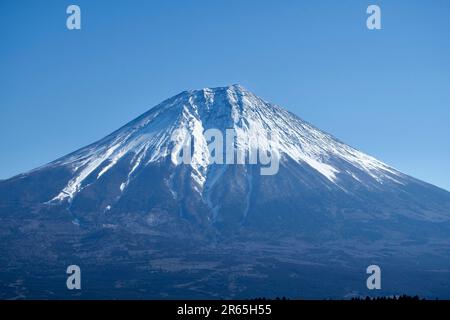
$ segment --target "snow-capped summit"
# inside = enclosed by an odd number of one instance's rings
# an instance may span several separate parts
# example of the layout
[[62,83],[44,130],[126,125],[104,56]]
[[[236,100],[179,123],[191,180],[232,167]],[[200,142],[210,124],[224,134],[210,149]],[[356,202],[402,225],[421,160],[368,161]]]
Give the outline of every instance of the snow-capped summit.
[[50,164],[50,166],[66,166],[73,172],[73,176],[52,200],[60,200],[71,199],[92,182],[85,183],[87,179],[99,180],[121,161],[127,159],[129,167],[127,175],[115,188],[123,192],[142,168],[169,157],[176,148],[180,148],[186,137],[178,135],[173,142],[175,130],[191,137],[193,142],[192,169],[192,177],[197,183],[200,192],[208,178],[208,170],[210,163],[208,152],[208,144],[203,131],[214,128],[220,130],[224,136],[227,129],[233,129],[235,135],[234,150],[248,154],[255,149],[266,152],[277,151],[281,162],[291,160],[310,171],[312,175],[319,175],[335,186],[345,190],[345,180],[352,179],[354,183],[373,188],[387,181],[403,184],[404,175],[378,160],[342,143],[330,135],[319,130],[281,107],[267,102],[250,92],[240,85],[233,85],[228,87],[208,88],[183,92],[163,102],[110,135],[99,141],[70,155]]

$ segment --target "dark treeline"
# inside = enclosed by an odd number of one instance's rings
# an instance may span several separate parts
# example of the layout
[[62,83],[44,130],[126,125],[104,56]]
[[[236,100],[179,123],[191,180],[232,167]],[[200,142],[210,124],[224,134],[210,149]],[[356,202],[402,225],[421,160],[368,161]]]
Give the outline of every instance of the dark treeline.
[[[422,298],[417,295],[413,296],[412,296],[404,294],[402,295],[393,296],[375,297],[368,297],[370,296],[362,297],[354,297],[349,300],[351,301],[422,301],[427,299],[423,298]],[[299,298],[293,299],[287,298],[283,296],[283,297],[270,298],[262,297],[255,298],[249,300],[256,301],[273,301],[298,300],[304,300],[302,299],[297,299]],[[333,299],[322,299],[325,300],[335,300]],[[334,301],[342,301],[338,299]]]
[[426,300],[425,298],[421,298],[417,295],[413,296],[405,295],[402,295],[398,296],[378,297],[370,297],[368,296],[364,298],[365,297],[355,297],[350,300],[354,301],[413,301]]

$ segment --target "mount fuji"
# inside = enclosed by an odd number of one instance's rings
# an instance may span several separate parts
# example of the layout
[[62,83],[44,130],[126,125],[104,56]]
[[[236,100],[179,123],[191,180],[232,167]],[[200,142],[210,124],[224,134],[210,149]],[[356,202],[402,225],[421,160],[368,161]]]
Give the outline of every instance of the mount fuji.
[[[240,86],[234,86],[185,91],[165,101],[101,140],[34,170],[0,182],[0,298],[112,298],[241,298],[287,296],[293,298],[347,298],[360,295],[417,294],[428,297],[450,297],[450,192],[411,177],[320,130],[279,106],[267,102]],[[232,148],[225,149],[223,153],[250,154],[256,149],[273,155],[276,149],[277,171],[274,175],[261,175],[262,165],[245,161],[238,164],[220,164],[213,162],[204,132],[210,129],[233,132]],[[65,268],[73,263],[79,265],[83,273],[83,290],[76,292],[67,290]],[[366,266],[378,264],[383,272],[383,289],[372,292],[366,288]],[[190,164],[178,163],[173,156],[188,138],[192,138]]]

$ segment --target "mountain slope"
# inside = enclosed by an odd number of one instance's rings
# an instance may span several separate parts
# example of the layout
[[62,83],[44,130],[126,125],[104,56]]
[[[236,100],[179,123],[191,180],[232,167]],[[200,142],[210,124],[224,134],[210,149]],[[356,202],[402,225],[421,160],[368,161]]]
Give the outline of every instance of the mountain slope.
[[[118,249],[122,261],[140,261],[149,254],[152,261],[163,259],[158,254],[146,252],[149,244],[169,260],[180,254],[175,248],[188,241],[221,247],[221,254],[246,244],[262,251],[268,250],[267,256],[283,261],[300,247],[329,251],[346,266],[364,252],[363,247],[377,243],[374,257],[383,252],[402,252],[397,245],[411,241],[416,245],[407,247],[417,255],[429,242],[440,243],[435,256],[444,258],[450,218],[450,193],[404,174],[374,158],[347,145],[282,108],[265,101],[238,85],[227,87],[187,91],[165,101],[101,140],[30,172],[0,182],[0,214],[3,243],[1,250],[6,271],[17,263],[37,259],[53,265],[66,262],[67,253],[60,251],[63,242],[78,259],[95,254],[100,261],[110,261]],[[209,142],[203,133],[213,128],[225,136],[227,131],[231,134],[231,149],[223,145],[224,158],[234,159],[234,164],[216,164],[208,150]],[[258,154],[255,150],[271,156],[277,167],[275,174],[261,175],[268,164],[250,163],[251,157]],[[177,156],[190,138],[193,142],[191,163],[183,164]],[[215,250],[203,252],[200,265],[213,257]],[[38,258],[30,258],[30,253],[17,249],[18,244],[31,249]],[[241,290],[220,289],[231,297]],[[330,256],[322,255],[314,263],[323,264]],[[338,255],[339,245],[353,247]],[[182,253],[196,253],[198,245]],[[140,252],[139,259],[132,256],[135,249]],[[289,243],[276,246],[274,240]],[[231,253],[226,259],[237,258]],[[259,264],[255,259],[252,268]],[[229,267],[221,267],[228,273]]]
[[[330,135],[319,130],[284,109],[266,102],[236,84],[230,87],[184,92],[164,102],[105,138],[47,165],[3,183],[8,186],[16,181],[23,181],[46,172],[64,175],[54,188],[49,188],[46,198],[41,196],[43,190],[36,188],[36,201],[50,204],[73,203],[91,190],[101,189],[104,197],[97,197],[96,210],[110,210],[127,195],[137,198],[134,192],[128,192],[149,167],[162,166],[169,171],[159,182],[166,189],[166,193],[174,199],[183,191],[176,184],[177,170],[188,176],[185,182],[214,213],[220,205],[220,199],[214,201],[210,198],[222,181],[235,170],[244,172],[240,183],[247,198],[247,211],[251,209],[249,201],[254,182],[258,180],[260,184],[273,179],[272,187],[281,184],[280,180],[286,180],[278,190],[296,200],[301,196],[296,194],[298,190],[304,195],[318,193],[324,198],[328,196],[347,198],[352,201],[365,203],[367,194],[388,197],[397,206],[401,201],[410,203],[423,202],[422,197],[430,193],[441,195],[447,201],[444,209],[434,206],[433,197],[425,199],[431,211],[412,210],[408,215],[424,219],[449,219],[448,193],[432,186],[409,177],[381,162],[339,141]],[[259,170],[253,170],[247,157],[244,165],[233,166],[212,164],[208,154],[208,143],[202,133],[212,127],[224,133],[228,129],[232,129],[235,135],[233,149],[247,155],[255,148],[265,152],[276,151],[280,159],[281,172],[280,177],[252,177]],[[194,140],[191,165],[178,164],[171,156],[174,149],[180,149],[188,136]],[[175,130],[180,130],[176,141],[171,141]],[[156,180],[146,182],[148,189]],[[286,178],[279,179],[287,168]],[[33,202],[33,189],[29,193]],[[276,191],[272,196],[278,197]]]

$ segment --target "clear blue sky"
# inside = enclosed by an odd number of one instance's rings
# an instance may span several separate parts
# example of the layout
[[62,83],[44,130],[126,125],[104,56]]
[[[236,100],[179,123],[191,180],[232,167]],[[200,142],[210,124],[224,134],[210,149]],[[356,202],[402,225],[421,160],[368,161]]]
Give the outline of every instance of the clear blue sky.
[[[154,1],[110,0],[36,1],[0,0],[0,178],[6,178],[48,162],[101,138],[163,100],[183,90],[239,83],[267,100],[282,105],[306,120],[353,146],[380,159],[406,173],[450,190],[450,0],[384,1],[335,0],[283,1],[230,0]],[[82,31],[66,30],[66,7],[71,3],[80,5],[82,12]],[[382,10],[382,31],[366,30],[366,9],[369,4],[379,4]]]

